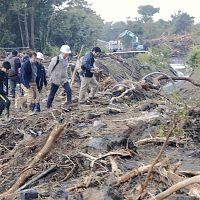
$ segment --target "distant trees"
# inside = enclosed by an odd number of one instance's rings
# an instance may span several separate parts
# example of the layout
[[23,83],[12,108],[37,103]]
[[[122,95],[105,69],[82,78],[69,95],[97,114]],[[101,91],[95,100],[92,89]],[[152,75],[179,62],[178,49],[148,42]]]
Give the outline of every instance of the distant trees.
[[195,45],[197,46],[194,46],[191,48],[189,54],[188,52],[187,62],[189,65],[190,66],[194,68],[199,67],[200,67],[200,49],[199,45]]
[[95,14],[92,10],[88,8],[80,9],[77,7],[72,7],[74,8],[69,8],[65,10],[58,12],[52,20],[51,27],[52,27],[51,34],[51,39],[54,44],[59,46],[65,43],[69,44],[76,51],[80,50],[81,45],[84,45],[86,47],[90,47],[94,45],[94,44],[100,36],[102,32],[103,26],[103,22],[100,17]]
[[77,50],[79,49],[81,44],[87,44],[88,46],[92,46],[103,30],[103,20],[90,9],[88,3],[84,0],[33,0],[8,0],[10,1],[0,0],[0,46],[10,47],[19,46],[29,46],[30,48],[44,51],[49,49],[49,46],[55,46],[63,44],[67,42],[71,45],[72,49]]
[[138,15],[139,13],[142,17],[141,18],[142,21],[146,23],[146,22],[151,21],[152,21],[152,18],[154,14],[159,13],[160,8],[154,8],[154,7],[150,5],[146,5],[144,6],[139,6],[138,9]]
[[177,34],[183,34],[191,31],[191,29],[194,23],[194,17],[189,16],[187,13],[183,12],[183,13],[179,10],[177,14],[173,15],[171,15],[172,20],[171,21],[172,29],[172,33]]
[[10,1],[0,0],[0,47],[28,46],[33,49],[39,50],[45,52],[52,51],[62,44],[67,43],[71,46],[73,50],[78,51],[81,45],[85,45],[89,48],[95,44],[97,39],[101,39],[107,41],[118,39],[119,34],[125,30],[129,30],[139,37],[140,42],[150,39],[159,37],[163,34],[184,34],[193,31],[200,36],[199,25],[194,25],[194,17],[189,16],[187,13],[179,11],[177,14],[172,15],[170,21],[166,21],[161,19],[155,22],[153,20],[154,15],[159,12],[160,8],[156,8],[150,5],[138,6],[138,13],[140,17],[133,19],[127,18],[127,22],[119,21],[114,23],[110,22],[103,23],[103,20],[91,9],[86,0],[8,0]]

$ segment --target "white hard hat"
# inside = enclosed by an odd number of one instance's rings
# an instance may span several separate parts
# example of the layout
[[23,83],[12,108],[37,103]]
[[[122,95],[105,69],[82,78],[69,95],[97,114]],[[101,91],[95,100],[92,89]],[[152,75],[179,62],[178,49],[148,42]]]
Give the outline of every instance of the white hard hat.
[[60,49],[60,52],[65,53],[71,53],[70,47],[67,45],[62,45]]
[[44,60],[44,56],[41,52],[37,52],[37,58],[43,60]]

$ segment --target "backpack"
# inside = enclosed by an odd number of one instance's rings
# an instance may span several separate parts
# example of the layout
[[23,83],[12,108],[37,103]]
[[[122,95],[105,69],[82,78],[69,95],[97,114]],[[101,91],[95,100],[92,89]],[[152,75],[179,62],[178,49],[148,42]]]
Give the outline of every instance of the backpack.
[[15,67],[16,59],[18,59],[18,57],[12,57],[7,60],[10,64],[11,66],[11,70],[10,68],[8,76],[11,77],[15,76],[16,75],[16,71]]

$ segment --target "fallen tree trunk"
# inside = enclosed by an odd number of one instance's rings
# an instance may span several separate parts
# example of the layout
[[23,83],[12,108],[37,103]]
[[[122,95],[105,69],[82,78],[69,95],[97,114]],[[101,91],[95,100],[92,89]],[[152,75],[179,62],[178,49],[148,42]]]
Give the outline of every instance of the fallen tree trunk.
[[3,193],[0,195],[0,199],[1,199],[6,196],[14,192],[26,181],[28,177],[32,176],[34,171],[33,168],[37,162],[41,160],[43,158],[49,153],[52,146],[55,142],[56,140],[60,135],[64,129],[66,125],[57,125],[52,131],[49,136],[45,144],[42,149],[38,152],[32,161],[23,171],[12,187],[7,191]]
[[[166,140],[166,138],[164,137],[157,137],[153,138],[148,138],[142,139],[136,142],[135,143],[135,144],[140,145],[145,145],[151,143],[160,144],[165,142]],[[181,145],[185,144],[185,141],[184,140],[180,140],[174,137],[170,137],[167,143],[169,146],[169,144],[173,144],[177,145],[178,144],[183,144]]]
[[[148,172],[148,171],[151,166],[151,164],[148,165],[139,167],[140,168],[133,169],[125,174],[121,176],[118,177],[117,181],[117,185],[118,185],[125,182],[130,180],[130,179],[135,177],[141,174]],[[163,162],[160,162],[156,164],[155,167],[159,167],[159,166],[163,165]]]
[[[194,85],[195,86],[200,87],[200,83],[197,82],[190,78],[186,77],[171,77],[171,79],[175,81],[180,80],[187,81]],[[165,79],[167,79],[167,77],[163,76],[161,76],[157,78],[158,80],[159,81]]]
[[156,113],[149,113],[145,114],[141,116],[132,118],[125,119],[111,120],[114,122],[128,122],[128,124],[126,125],[130,126],[131,129],[131,125],[134,124],[134,125],[139,122],[141,122],[139,121],[145,122],[149,121],[153,119],[157,119],[160,118],[160,115]]
[[195,183],[200,183],[200,175],[196,176],[195,176],[191,178],[188,178],[175,184],[163,192],[162,192],[159,194],[150,199],[151,200],[160,200],[164,199],[182,188],[186,188],[190,189],[193,194],[191,195],[198,197],[196,198],[200,198],[200,185],[198,188],[194,186],[191,185]]

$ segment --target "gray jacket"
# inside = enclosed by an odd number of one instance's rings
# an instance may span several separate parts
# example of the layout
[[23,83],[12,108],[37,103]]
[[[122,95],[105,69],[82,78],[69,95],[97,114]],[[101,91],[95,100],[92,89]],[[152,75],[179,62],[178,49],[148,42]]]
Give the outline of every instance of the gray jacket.
[[[63,60],[62,55],[59,55],[59,62],[56,66],[55,68],[54,67],[57,61],[57,56],[52,58],[48,68],[48,74],[50,78],[50,82],[55,84],[58,85],[63,85],[67,82],[69,82],[69,79],[71,75],[70,69],[68,64],[69,62],[68,58],[64,59]],[[55,69],[52,71],[53,67]]]

